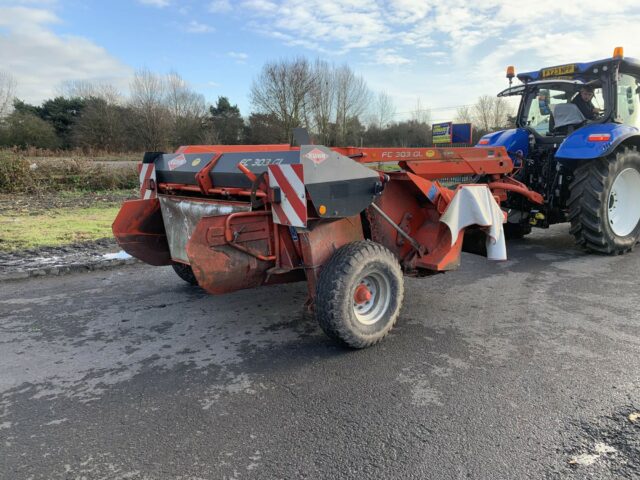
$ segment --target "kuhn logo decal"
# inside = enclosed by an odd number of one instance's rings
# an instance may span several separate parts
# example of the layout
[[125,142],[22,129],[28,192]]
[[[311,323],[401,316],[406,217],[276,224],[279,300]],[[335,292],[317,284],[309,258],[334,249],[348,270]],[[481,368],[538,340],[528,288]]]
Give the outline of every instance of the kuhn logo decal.
[[173,171],[174,170],[185,164],[186,164],[186,160],[185,155],[181,154],[168,161],[168,166],[169,170]]
[[312,161],[316,164],[319,164],[323,162],[328,158],[329,158],[329,155],[320,150],[316,148],[309,152],[304,155],[304,156]]

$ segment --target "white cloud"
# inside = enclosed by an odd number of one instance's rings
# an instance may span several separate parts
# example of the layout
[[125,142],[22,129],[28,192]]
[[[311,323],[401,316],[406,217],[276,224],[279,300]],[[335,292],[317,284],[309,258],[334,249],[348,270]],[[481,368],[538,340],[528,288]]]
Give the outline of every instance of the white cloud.
[[271,13],[275,12],[278,8],[277,4],[271,1],[265,0],[247,0],[243,3],[243,7],[256,11],[266,13]]
[[237,52],[231,51],[226,54],[229,56],[229,57],[240,60],[245,60],[248,58],[248,54],[247,54],[243,52]]
[[47,24],[60,23],[60,21],[54,13],[47,10],[23,7],[0,7],[0,25],[14,31],[25,30],[36,30],[39,24]]
[[425,18],[433,8],[432,2],[425,0],[389,0],[389,9],[391,14],[390,19],[393,23],[410,24],[418,22]]
[[142,4],[152,6],[159,8],[163,8],[169,6],[170,4],[169,0],[137,0]]
[[[388,29],[382,12],[375,3],[368,0],[344,0],[340,2],[328,2],[324,0],[283,0],[278,3],[267,0],[244,0],[241,5],[243,9],[269,22],[269,29],[263,29],[266,34],[282,40],[289,46],[300,46],[322,52],[331,51],[342,54],[354,49],[368,47],[385,42],[394,36]],[[255,25],[265,24],[263,20]]]
[[213,13],[223,13],[230,12],[232,9],[231,3],[227,0],[217,0],[211,2],[208,7],[208,10]]
[[383,65],[401,65],[411,63],[411,60],[397,53],[396,49],[388,48],[384,48],[376,51],[375,56],[375,63]]
[[19,7],[0,7],[0,64],[4,70],[10,71],[17,81],[17,96],[29,102],[38,103],[55,95],[60,84],[66,81],[80,80],[111,83],[120,88],[126,88],[132,72],[130,68],[109,54],[105,49],[83,37],[55,34],[48,25],[59,23],[59,19],[53,12],[43,9]]
[[[600,0],[538,0],[534,3],[515,0],[449,0],[445,2],[429,0],[245,0],[239,4],[256,28],[268,24],[265,34],[289,46],[313,50],[329,57],[348,56],[350,65],[363,74],[373,88],[389,91],[397,99],[399,111],[409,110],[416,96],[422,96],[427,104],[435,107],[472,103],[479,95],[496,92],[505,86],[504,68],[513,63],[520,71],[537,69],[549,65],[593,60],[611,55],[614,46],[623,45],[628,55],[640,57],[640,37],[633,26],[640,24],[640,8],[637,0],[617,0],[609,6]],[[377,66],[393,66],[393,73]]]
[[247,53],[241,52],[229,51],[228,53],[227,51],[227,56],[234,59],[238,64],[245,64],[247,59],[250,57]]
[[187,33],[193,33],[197,34],[204,33],[209,33],[215,31],[215,29],[209,25],[203,24],[194,20],[193,20],[187,24],[186,29]]

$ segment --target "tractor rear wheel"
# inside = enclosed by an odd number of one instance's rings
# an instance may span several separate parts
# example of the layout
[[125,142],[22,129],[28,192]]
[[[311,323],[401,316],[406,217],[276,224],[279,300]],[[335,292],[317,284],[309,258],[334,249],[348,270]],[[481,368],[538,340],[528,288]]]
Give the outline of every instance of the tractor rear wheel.
[[178,262],[173,262],[172,266],[176,274],[183,280],[187,283],[193,286],[199,285],[190,265],[183,264]]
[[569,216],[571,223],[571,231],[577,243],[592,251],[607,254],[622,254],[632,250],[640,237],[640,154],[635,150],[626,149],[616,154],[586,163],[575,170],[574,179],[570,185]]
[[342,344],[354,348],[364,348],[375,344],[382,340],[394,326],[398,318],[404,294],[403,275],[397,259],[393,253],[381,245],[370,241],[358,241],[346,245],[339,249],[321,270],[316,291],[315,306],[316,316],[322,329],[328,336]]

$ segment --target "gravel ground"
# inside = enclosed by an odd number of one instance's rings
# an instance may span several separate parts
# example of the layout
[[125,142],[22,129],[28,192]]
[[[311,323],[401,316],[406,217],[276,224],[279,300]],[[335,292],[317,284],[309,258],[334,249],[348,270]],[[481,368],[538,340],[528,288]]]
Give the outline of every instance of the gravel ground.
[[406,301],[397,327],[381,345],[361,351],[342,350],[325,337],[312,319],[302,316],[305,284],[269,287],[214,297],[181,282],[168,267],[156,268],[138,264],[114,270],[5,283],[0,290],[0,479],[84,478],[171,479],[273,478],[592,479],[640,478],[640,425],[633,414],[640,409],[640,320],[638,286],[640,251],[621,257],[588,256],[574,248],[565,224],[509,244],[510,261],[495,264],[465,253],[460,270],[443,275],[406,281]]

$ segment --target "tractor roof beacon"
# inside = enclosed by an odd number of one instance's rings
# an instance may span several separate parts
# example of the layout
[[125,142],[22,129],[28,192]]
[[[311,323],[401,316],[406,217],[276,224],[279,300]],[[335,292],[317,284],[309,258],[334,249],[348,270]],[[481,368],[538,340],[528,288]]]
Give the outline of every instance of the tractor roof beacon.
[[509,210],[509,222],[506,227],[508,236],[521,236],[530,232],[532,226],[547,227],[551,224],[570,221],[572,233],[578,243],[591,251],[609,254],[620,254],[630,251],[640,239],[640,89],[640,60],[625,57],[622,47],[616,47],[613,57],[586,63],[571,63],[518,74],[519,84],[511,85],[516,75],[513,66],[506,69],[510,86],[497,96],[521,96],[515,128],[490,133],[481,138],[477,147],[505,146],[515,165],[514,177],[544,196],[544,206],[534,205],[522,196],[513,196],[504,204]]

